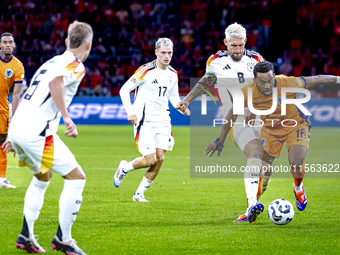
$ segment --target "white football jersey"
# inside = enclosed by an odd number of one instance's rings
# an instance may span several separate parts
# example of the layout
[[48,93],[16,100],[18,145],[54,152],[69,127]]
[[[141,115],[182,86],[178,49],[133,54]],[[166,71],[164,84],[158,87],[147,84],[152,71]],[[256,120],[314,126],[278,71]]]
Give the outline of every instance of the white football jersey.
[[241,89],[245,85],[252,81],[254,76],[253,73],[254,66],[259,62],[264,61],[263,57],[259,53],[245,49],[244,54],[240,61],[235,61],[229,56],[228,51],[219,51],[215,54],[211,55],[206,64],[206,70],[205,77],[217,77],[217,82],[218,92],[221,98],[223,104],[226,108],[225,111],[228,112],[231,106],[232,102],[232,95],[227,89],[231,87],[235,87]]
[[[176,70],[170,66],[165,70],[160,69],[157,65],[155,60],[151,62],[141,66],[121,88],[120,93],[121,98],[128,116],[135,114],[137,117],[138,121],[148,121],[157,122],[170,121],[170,113],[168,103],[169,99],[174,108],[179,101],[180,101],[178,89],[178,76]],[[135,94],[134,103],[132,107],[130,100],[130,92],[135,89]]]
[[50,93],[49,82],[56,77],[63,76],[63,78],[65,89],[65,104],[68,107],[77,91],[79,85],[85,74],[85,68],[82,62],[70,51],[67,51],[61,55],[56,56],[44,63],[36,72],[31,81],[29,89],[19,105],[17,110],[13,118],[10,123],[9,131],[18,136],[36,135],[47,136],[56,132],[59,124],[61,115]]

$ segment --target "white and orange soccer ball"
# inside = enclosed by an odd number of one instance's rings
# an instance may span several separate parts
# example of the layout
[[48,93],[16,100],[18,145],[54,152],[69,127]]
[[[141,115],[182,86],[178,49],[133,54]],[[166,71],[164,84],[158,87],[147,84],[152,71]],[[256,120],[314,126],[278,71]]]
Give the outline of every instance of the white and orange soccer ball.
[[268,216],[270,220],[274,223],[278,225],[283,225],[287,224],[292,221],[292,220],[294,216],[294,210],[293,206],[288,200],[282,199],[275,199],[268,207]]

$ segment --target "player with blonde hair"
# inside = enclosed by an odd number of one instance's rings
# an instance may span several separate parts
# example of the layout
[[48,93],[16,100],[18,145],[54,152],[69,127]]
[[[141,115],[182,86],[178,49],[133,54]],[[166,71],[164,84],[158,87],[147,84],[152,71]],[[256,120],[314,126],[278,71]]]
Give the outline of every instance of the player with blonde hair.
[[[219,51],[208,59],[206,65],[206,73],[189,93],[179,104],[181,110],[185,110],[192,101],[203,93],[205,88],[212,85],[216,82],[215,88],[218,87],[218,92],[222,101],[224,117],[228,113],[233,101],[231,90],[241,88],[253,79],[253,67],[259,62],[263,61],[263,57],[259,53],[245,49],[246,39],[246,29],[237,22],[228,26],[225,31],[226,38],[224,39],[224,43],[227,47],[227,51]],[[258,131],[248,126],[239,125],[235,125],[229,135],[229,137],[240,150],[248,157],[247,164],[248,169],[253,169],[252,172],[245,172],[244,177],[245,188],[247,197],[247,208],[246,213],[238,217],[235,222],[242,222],[247,221],[251,222],[255,221],[258,214],[262,213],[264,208],[262,204],[257,204],[262,190],[262,177],[260,177],[260,170],[262,163],[263,151],[258,139]],[[217,137],[214,144],[217,151],[222,151],[223,146]],[[237,123],[244,123],[243,116],[238,116]]]
[[9,140],[4,143],[3,147],[6,152],[15,151],[18,155],[19,166],[28,166],[34,176],[26,193],[24,207],[23,227],[17,239],[16,246],[31,253],[45,253],[44,249],[38,244],[34,236],[34,223],[37,219],[44,200],[44,195],[52,176],[52,171],[65,178],[64,185],[59,202],[59,226],[56,234],[52,241],[52,248],[68,254],[85,254],[77,245],[71,234],[71,229],[81,205],[83,189],[85,185],[85,174],[72,153],[56,133],[62,116],[67,130],[64,134],[70,137],[77,137],[78,133],[75,125],[69,115],[67,108],[71,102],[85,73],[83,62],[87,59],[92,46],[93,32],[91,26],[86,23],[75,21],[68,27],[68,36],[65,41],[67,48],[65,52],[45,62],[37,71],[33,77],[29,89],[25,94],[10,125],[9,132]]
[[[178,89],[178,78],[177,71],[169,65],[173,54],[173,44],[171,40],[167,38],[159,38],[155,45],[155,50],[156,60],[146,64],[142,65],[122,87],[120,91],[120,95],[128,116],[128,121],[134,125],[135,143],[139,152],[144,156],[128,162],[124,160],[120,162],[118,169],[114,176],[114,186],[119,187],[127,173],[133,170],[149,167],[133,197],[133,201],[144,202],[150,202],[144,198],[144,192],[149,188],[158,174],[163,163],[165,154],[167,150],[171,151],[174,145],[174,140],[171,130],[171,122],[168,104],[169,99],[173,107],[177,107],[178,102],[180,101]],[[135,89],[134,106],[131,105],[129,93]],[[182,114],[190,115],[189,109],[185,109]]]

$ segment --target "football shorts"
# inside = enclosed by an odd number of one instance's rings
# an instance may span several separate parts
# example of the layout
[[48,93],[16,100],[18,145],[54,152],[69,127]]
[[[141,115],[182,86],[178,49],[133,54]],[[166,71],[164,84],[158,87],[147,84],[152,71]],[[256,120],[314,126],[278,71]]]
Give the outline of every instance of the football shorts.
[[308,149],[309,145],[310,135],[310,125],[305,123],[296,125],[295,127],[288,127],[281,129],[287,131],[282,133],[282,135],[273,135],[270,133],[270,129],[266,128],[262,128],[261,131],[260,142],[263,149],[267,154],[273,157],[279,158],[283,145],[286,141],[287,150],[289,150],[290,146],[295,145],[301,145]]
[[171,151],[174,145],[174,139],[171,132],[171,126],[169,122],[161,122],[159,123],[155,122],[143,122],[138,124],[140,125],[134,129],[135,141],[136,146],[140,153],[144,156],[151,154],[156,152],[156,148],[160,148],[167,151]]
[[9,139],[14,149],[18,155],[18,163],[20,167],[28,166],[33,174],[45,173],[50,169],[63,177],[79,166],[74,156],[65,144],[61,140],[57,134],[54,134],[46,137],[42,136],[38,136],[33,138],[24,138],[16,136],[10,132],[9,135]]
[[9,111],[7,112],[0,112],[0,134],[8,134],[8,129],[10,121],[10,116],[8,115],[10,115]]
[[[251,141],[255,139],[258,140],[259,138],[258,134],[261,127],[254,127],[248,126],[246,123],[244,126],[244,119],[242,116],[238,116],[236,122],[234,123],[240,123],[238,124],[233,124],[233,126],[228,135],[229,139],[238,147],[243,151],[246,145]],[[254,125],[255,125],[259,123],[255,123]]]

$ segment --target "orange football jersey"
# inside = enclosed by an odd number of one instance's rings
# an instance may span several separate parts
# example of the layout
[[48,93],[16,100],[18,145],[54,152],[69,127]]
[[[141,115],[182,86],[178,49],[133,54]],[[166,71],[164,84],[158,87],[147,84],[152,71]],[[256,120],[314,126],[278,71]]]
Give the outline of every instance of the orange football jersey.
[[[286,109],[286,115],[281,115],[281,87],[292,87],[305,88],[305,82],[303,78],[299,77],[289,77],[282,75],[276,75],[275,78],[275,85],[273,86],[277,88],[277,95],[278,99],[277,103],[277,107],[274,112],[269,115],[262,115],[261,119],[264,123],[263,128],[268,128],[273,135],[285,135],[283,134],[291,129],[284,128],[281,123],[284,119],[284,126],[293,126],[297,124],[305,123],[310,124],[309,118],[302,113],[294,104],[287,104]],[[258,110],[269,110],[272,106],[273,95],[269,96],[265,96],[259,91],[255,82],[251,82],[242,88],[242,91],[244,95],[244,103],[246,108],[248,105],[248,88],[251,87],[252,89],[253,107]],[[295,98],[297,93],[287,93],[286,95],[287,99],[291,99]],[[275,121],[266,121],[266,119],[275,119]],[[293,120],[297,122],[291,121]]]
[[8,97],[10,89],[13,85],[15,83],[22,83],[24,78],[24,68],[21,62],[16,57],[12,55],[10,60],[6,61],[1,58],[1,55],[0,58],[0,112],[4,112],[9,111],[9,104]]

